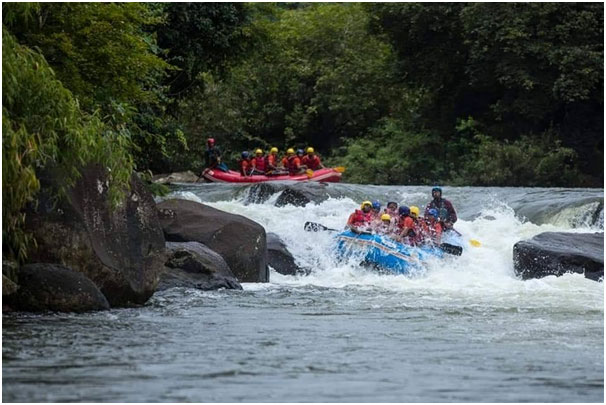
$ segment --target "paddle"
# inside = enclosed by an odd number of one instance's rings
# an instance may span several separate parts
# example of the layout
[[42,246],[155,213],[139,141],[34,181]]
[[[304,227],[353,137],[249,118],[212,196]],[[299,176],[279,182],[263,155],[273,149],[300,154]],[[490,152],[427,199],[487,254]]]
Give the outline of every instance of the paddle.
[[309,232],[330,231],[336,232],[340,232],[339,230],[335,229],[329,228],[321,224],[313,222],[306,222],[304,226],[304,230]]
[[338,167],[333,168],[333,170],[338,171],[336,172],[343,173],[346,169],[346,168],[342,166],[338,166]]
[[312,178],[314,174],[314,171],[311,169],[307,169],[305,172],[308,177],[308,178]]
[[462,255],[463,248],[462,247],[446,243],[441,243],[440,248],[446,253],[458,256]]
[[[481,246],[481,242],[475,239],[470,239],[469,242],[472,246],[476,247],[480,247]],[[462,237],[463,235],[455,229],[453,228],[449,228],[460,236]]]

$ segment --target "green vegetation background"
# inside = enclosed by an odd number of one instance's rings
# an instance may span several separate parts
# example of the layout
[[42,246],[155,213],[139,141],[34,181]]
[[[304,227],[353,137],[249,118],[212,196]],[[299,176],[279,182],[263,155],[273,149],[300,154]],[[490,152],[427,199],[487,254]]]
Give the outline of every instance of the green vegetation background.
[[344,181],[360,183],[522,186],[603,186],[603,3],[594,3],[7,3],[3,3],[3,251],[24,257],[29,238],[22,231],[25,205],[35,203],[43,172],[58,172],[65,181],[52,192],[58,196],[78,177],[80,167],[89,162],[101,162],[109,169],[116,202],[132,171],[160,173],[202,169],[205,138],[214,137],[233,167],[242,150],[314,146],[328,164],[347,166]]

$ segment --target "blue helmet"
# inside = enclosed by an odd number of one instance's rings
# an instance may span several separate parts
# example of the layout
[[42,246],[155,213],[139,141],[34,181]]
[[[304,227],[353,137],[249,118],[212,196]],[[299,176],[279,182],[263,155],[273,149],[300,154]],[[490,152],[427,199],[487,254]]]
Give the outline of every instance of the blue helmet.
[[432,208],[428,210],[428,215],[434,217],[434,218],[438,218],[438,210],[434,208]]
[[303,149],[298,149],[296,153],[298,155],[303,155],[305,153]]
[[244,158],[248,158],[249,156],[249,152],[247,151],[243,151],[241,155],[243,159]]
[[406,206],[400,206],[398,210],[399,215],[402,216],[409,216],[410,214],[410,208]]
[[380,202],[377,200],[376,200],[372,202],[372,205],[373,209],[380,210],[381,206]]
[[441,187],[437,186],[436,186],[432,188],[432,194],[434,191],[438,191],[440,194],[441,195],[442,195],[442,191]]

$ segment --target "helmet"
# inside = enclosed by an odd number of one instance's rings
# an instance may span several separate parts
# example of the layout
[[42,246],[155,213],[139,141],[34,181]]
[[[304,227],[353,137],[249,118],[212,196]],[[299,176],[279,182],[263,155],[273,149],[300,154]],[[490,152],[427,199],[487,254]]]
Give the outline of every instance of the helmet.
[[278,152],[278,148],[277,147],[273,147],[270,149],[270,153],[276,153]]
[[416,206],[411,206],[410,209],[410,214],[413,214],[418,217],[419,213],[419,208]]
[[361,209],[365,208],[363,207],[367,205],[371,207],[372,207],[372,203],[369,201],[364,201],[363,203],[362,201],[361,208]]
[[389,221],[391,220],[391,216],[389,214],[385,213],[386,214],[382,214],[381,219],[383,221]]
[[428,215],[432,217],[437,218],[438,216],[438,210],[434,208],[428,210]]
[[434,191],[438,191],[440,194],[441,195],[442,195],[442,191],[441,187],[437,186],[436,186],[432,188],[432,194]]
[[304,152],[303,149],[298,149],[297,151],[297,155],[301,155],[305,153]]
[[209,145],[214,145],[215,143],[215,139],[213,138],[208,138],[207,143]]
[[314,153],[314,149],[313,147],[309,147],[306,149],[306,153]]
[[249,156],[249,152],[247,151],[243,151],[241,155],[243,159],[244,158],[248,158]]
[[263,151],[262,150],[258,148],[258,149],[255,150],[255,154],[263,154]]
[[295,153],[293,148],[288,148],[286,152],[288,155],[293,154]]
[[410,215],[411,211],[411,210],[409,207],[405,206],[400,206],[398,210],[399,215]]
[[379,210],[381,207],[380,201],[376,200],[372,202],[372,205],[373,209]]

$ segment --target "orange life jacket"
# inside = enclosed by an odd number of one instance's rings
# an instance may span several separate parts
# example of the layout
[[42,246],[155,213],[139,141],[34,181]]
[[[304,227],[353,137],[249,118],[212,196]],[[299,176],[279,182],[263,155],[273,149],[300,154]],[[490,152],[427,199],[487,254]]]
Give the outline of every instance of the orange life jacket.
[[252,164],[249,160],[243,159],[241,160],[240,161],[240,171],[241,175],[246,176],[250,175],[251,167],[252,169]]
[[299,157],[295,155],[296,156],[290,156],[288,159],[288,168],[289,174],[297,174],[300,168],[300,161]]

